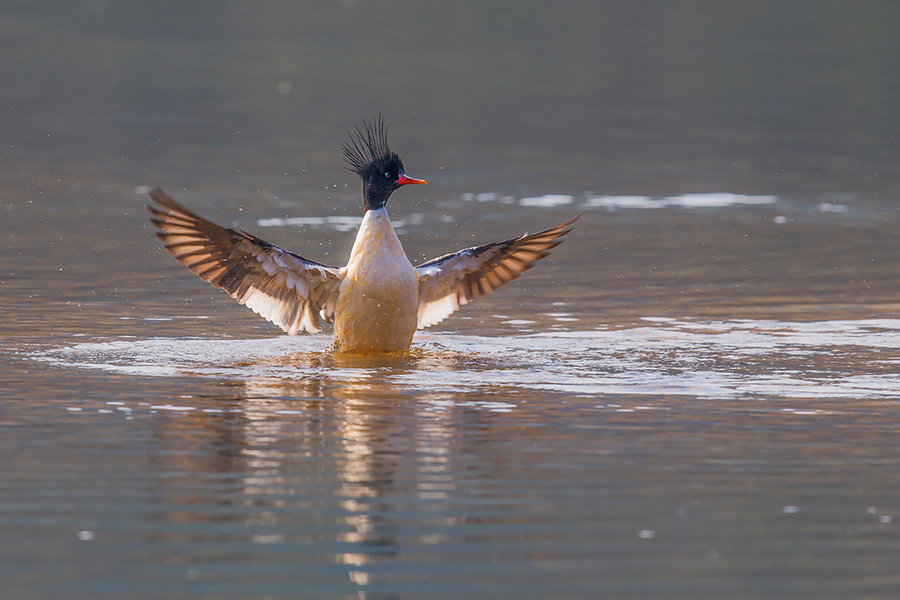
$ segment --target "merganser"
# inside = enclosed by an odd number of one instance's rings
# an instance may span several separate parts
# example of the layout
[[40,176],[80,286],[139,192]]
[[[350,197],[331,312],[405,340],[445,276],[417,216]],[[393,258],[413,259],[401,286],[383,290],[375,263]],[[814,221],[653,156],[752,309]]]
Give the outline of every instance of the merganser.
[[352,131],[342,151],[350,169],[362,178],[364,214],[347,265],[340,268],[321,264],[280,248],[249,233],[219,226],[188,210],[157,187],[148,193],[156,205],[148,206],[157,236],[176,259],[194,273],[291,335],[320,332],[321,319],[334,325],[334,346],[337,351],[355,353],[401,352],[408,350],[415,331],[437,324],[462,306],[510,282],[550,253],[581,215],[537,233],[471,247],[413,266],[403,249],[384,207],[391,194],[402,186],[427,182],[406,175],[400,157],[389,149],[382,116]]

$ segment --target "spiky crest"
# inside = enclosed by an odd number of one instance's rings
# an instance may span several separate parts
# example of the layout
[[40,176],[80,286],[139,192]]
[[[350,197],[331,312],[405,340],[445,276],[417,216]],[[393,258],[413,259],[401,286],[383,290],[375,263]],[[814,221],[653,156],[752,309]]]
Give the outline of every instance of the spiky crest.
[[378,114],[371,121],[363,119],[362,126],[356,125],[350,133],[350,142],[342,146],[343,153],[348,165],[347,169],[363,176],[369,166],[376,161],[388,161],[393,158],[399,160],[398,156],[390,151],[387,140],[383,114]]

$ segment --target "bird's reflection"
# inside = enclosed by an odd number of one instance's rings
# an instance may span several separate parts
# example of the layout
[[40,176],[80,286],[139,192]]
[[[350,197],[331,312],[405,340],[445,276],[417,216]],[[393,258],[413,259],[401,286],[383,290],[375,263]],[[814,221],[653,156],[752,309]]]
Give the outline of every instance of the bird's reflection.
[[[347,566],[347,572],[362,599],[373,585],[390,581],[390,569],[372,568],[395,559],[399,548],[441,542],[439,533],[409,537],[408,515],[437,510],[456,484],[450,470],[451,445],[459,443],[460,415],[449,409],[460,395],[421,390],[408,383],[436,370],[455,370],[466,357],[454,352],[433,351],[399,356],[357,357],[312,352],[259,360],[260,372],[305,373],[302,378],[262,376],[224,385],[231,397],[222,399],[223,413],[197,411],[182,418],[195,420],[190,430],[215,431],[217,450],[189,452],[178,457],[180,471],[195,471],[203,477],[216,472],[218,477],[239,475],[241,490],[230,499],[243,505],[236,515],[254,531],[251,541],[260,544],[288,542],[287,536],[298,530],[331,532],[315,541],[335,547],[335,560]],[[209,502],[209,498],[182,498],[168,498],[180,506]],[[468,416],[464,416],[469,426],[473,419],[489,419],[498,415]],[[441,514],[441,523],[450,524],[457,516]],[[184,448],[184,440],[172,440],[170,446]],[[197,511],[181,516],[186,520],[196,520]]]
[[[249,464],[258,468],[251,484],[257,489],[269,485],[282,486],[277,464],[281,457],[268,443],[282,437],[287,420],[269,418],[273,412],[288,413],[302,407],[304,412],[325,412],[333,425],[333,435],[340,447],[329,451],[336,458],[339,486],[334,492],[348,530],[339,536],[339,542],[351,549],[337,554],[336,559],[349,567],[348,576],[359,588],[360,597],[365,597],[365,588],[374,583],[371,563],[389,560],[396,555],[398,544],[398,510],[389,503],[402,494],[398,486],[406,486],[412,477],[418,499],[436,498],[447,492],[440,486],[453,486],[445,479],[447,446],[452,434],[452,423],[429,410],[419,391],[396,383],[397,376],[425,368],[453,368],[458,356],[447,354],[382,356],[374,357],[321,354],[311,355],[304,354],[277,359],[280,364],[317,368],[319,376],[301,381],[265,377],[245,382],[246,451],[252,453]],[[342,374],[340,380],[330,379],[327,373],[338,368]],[[427,458],[420,464],[409,464],[412,456]],[[442,400],[433,394],[424,399]]]

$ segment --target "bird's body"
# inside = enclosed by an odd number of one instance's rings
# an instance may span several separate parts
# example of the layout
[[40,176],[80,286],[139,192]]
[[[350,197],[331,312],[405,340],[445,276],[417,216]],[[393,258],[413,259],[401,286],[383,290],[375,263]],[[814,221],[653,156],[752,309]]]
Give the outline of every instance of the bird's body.
[[384,207],[389,195],[402,185],[426,182],[405,176],[400,158],[388,150],[383,123],[380,119],[358,130],[344,150],[351,169],[362,177],[365,214],[357,234],[347,266],[340,268],[326,266],[282,249],[243,231],[221,227],[187,210],[158,188],[149,193],[156,205],[149,207],[160,239],[179,262],[206,281],[224,291],[291,335],[304,331],[319,332],[320,318],[334,325],[334,347],[341,352],[365,353],[407,351],[416,330],[438,323],[460,307],[516,278],[557,245],[578,217],[537,233],[469,248],[413,266],[405,254]]
[[340,285],[334,323],[334,342],[337,349],[343,351],[383,352],[408,350],[417,326],[418,296],[418,277],[415,269],[405,254],[384,207],[367,211],[360,226],[347,266],[343,270],[343,278]]

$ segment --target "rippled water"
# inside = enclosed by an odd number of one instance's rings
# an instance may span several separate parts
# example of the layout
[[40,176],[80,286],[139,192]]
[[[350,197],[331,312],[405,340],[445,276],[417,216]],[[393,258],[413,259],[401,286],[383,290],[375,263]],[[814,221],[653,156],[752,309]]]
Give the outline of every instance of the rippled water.
[[[724,8],[694,2],[554,5],[424,7],[408,4],[245,5],[227,2],[173,6],[92,2],[0,7],[2,61],[0,183],[0,585],[9,598],[896,598],[900,593],[898,413],[900,406],[900,169],[892,124],[900,120],[895,68],[898,11],[884,3],[802,5],[762,2]],[[359,185],[340,163],[339,148],[355,118],[383,111],[408,172],[430,183],[396,192],[387,206],[413,262],[583,216],[564,244],[519,280],[417,336],[408,355],[361,357],[331,353],[329,335],[288,337],[190,274],[160,249],[146,222],[146,190],[158,184],[199,213],[328,264],[344,264],[360,217]]]

